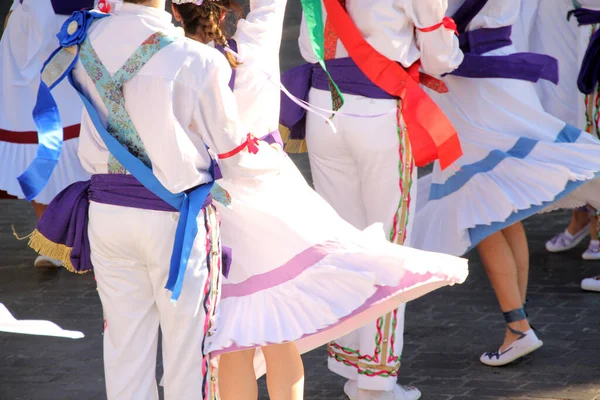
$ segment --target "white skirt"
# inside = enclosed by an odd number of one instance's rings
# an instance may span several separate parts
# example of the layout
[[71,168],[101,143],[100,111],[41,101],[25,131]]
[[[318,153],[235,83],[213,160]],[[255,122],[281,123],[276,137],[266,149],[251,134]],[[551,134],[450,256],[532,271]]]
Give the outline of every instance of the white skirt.
[[[62,152],[56,168],[46,186],[35,199],[36,202],[43,204],[48,204],[58,193],[71,184],[78,181],[84,181],[90,179],[90,175],[83,169],[78,157],[78,146],[79,138],[67,140],[63,143]],[[33,160],[37,152],[37,144],[18,144],[0,141],[0,189],[7,192],[12,195],[22,199],[25,197],[17,180],[17,177],[22,174]]]
[[296,341],[301,352],[306,352],[371,322],[405,302],[412,300],[440,287],[463,282],[468,273],[466,260],[446,255],[425,252],[389,243],[386,239],[381,225],[374,225],[362,232],[340,218],[334,210],[310,188],[291,160],[286,156],[280,174],[259,181],[251,179],[218,182],[231,194],[231,207],[218,206],[221,222],[222,244],[233,248],[233,261],[229,278],[224,281],[220,303],[217,310],[216,322],[207,339],[207,349],[214,355],[272,344]]
[[[557,208],[599,204],[599,197],[594,195],[599,182],[585,183],[598,176],[600,169],[600,142],[592,136],[544,112],[532,83],[510,79],[476,79],[448,76],[444,78],[449,90],[448,94],[429,93],[448,116],[458,132],[465,154],[454,164],[442,172],[436,163],[433,173],[420,181],[417,205],[418,209],[413,232],[413,245],[418,248],[461,256],[489,235],[538,212]],[[510,46],[493,53],[504,55],[515,51]]]

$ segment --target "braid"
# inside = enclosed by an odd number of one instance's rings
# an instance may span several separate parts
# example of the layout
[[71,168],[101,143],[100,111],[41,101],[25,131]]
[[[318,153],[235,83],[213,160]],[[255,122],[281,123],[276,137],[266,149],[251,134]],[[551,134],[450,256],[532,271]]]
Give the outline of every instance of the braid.
[[[204,1],[201,6],[197,6],[191,3],[187,3],[179,5],[174,5],[181,16],[185,32],[189,36],[198,36],[205,43],[212,41],[225,48],[229,48],[227,39],[221,28],[221,16],[231,9],[229,1],[210,1]],[[231,52],[226,51],[225,56],[232,68],[236,68],[240,63]]]

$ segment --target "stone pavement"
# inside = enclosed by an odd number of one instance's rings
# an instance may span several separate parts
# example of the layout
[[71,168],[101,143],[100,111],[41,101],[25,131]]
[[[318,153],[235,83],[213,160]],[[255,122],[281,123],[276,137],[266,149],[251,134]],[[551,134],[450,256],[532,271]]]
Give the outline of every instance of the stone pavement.
[[[599,262],[583,262],[579,256],[585,245],[561,255],[546,254],[542,243],[563,226],[569,215],[563,212],[530,218],[526,223],[531,249],[530,309],[532,320],[546,344],[535,355],[511,366],[495,369],[480,365],[478,355],[501,343],[504,325],[492,292],[476,254],[469,254],[471,274],[465,284],[443,289],[410,303],[408,307],[401,382],[415,384],[424,392],[424,399],[445,400],[563,399],[576,400],[600,400],[600,294],[582,292],[578,286],[581,278],[600,272]],[[1,200],[0,207],[0,300],[20,319],[49,319],[66,329],[84,331],[86,338],[77,340],[0,333],[0,400],[99,400],[104,398],[101,343],[102,339],[102,314],[92,275],[77,276],[63,270],[43,271],[32,268],[34,256],[23,241],[18,241],[12,236],[11,225],[22,235],[33,230],[35,217],[30,206],[22,201]],[[343,400],[342,379],[327,371],[325,349],[319,349],[305,355],[306,400]],[[267,398],[262,381],[261,399]],[[301,164],[307,174],[305,158]]]
[[[600,399],[600,294],[582,292],[579,288],[580,279],[600,272],[600,262],[583,262],[580,257],[584,244],[572,251],[558,255],[545,253],[544,241],[564,227],[569,214],[561,212],[542,217],[537,215],[526,222],[531,250],[530,315],[545,344],[535,355],[511,366],[495,369],[481,365],[478,360],[480,352],[493,350],[502,340],[504,325],[492,291],[476,254],[469,254],[471,274],[465,284],[440,290],[409,304],[407,311],[406,330],[401,382],[416,385],[423,393],[423,399],[444,400],[503,400],[507,399],[584,400]],[[35,270],[32,266],[35,255],[12,235],[11,224],[21,235],[33,230],[35,217],[30,206],[20,201],[0,200],[0,300],[20,319],[49,319],[66,329],[84,331],[86,338],[77,340],[0,333],[0,400],[99,400],[105,398],[102,363],[102,314],[92,275],[77,276],[62,270],[47,271]],[[327,371],[325,349],[318,349],[304,356],[307,400],[343,400],[342,379]],[[282,68],[286,69],[300,62],[296,42],[300,17],[297,2],[290,2],[282,49]],[[310,173],[306,156],[296,156],[295,160],[307,177]],[[268,398],[261,380],[261,399]]]

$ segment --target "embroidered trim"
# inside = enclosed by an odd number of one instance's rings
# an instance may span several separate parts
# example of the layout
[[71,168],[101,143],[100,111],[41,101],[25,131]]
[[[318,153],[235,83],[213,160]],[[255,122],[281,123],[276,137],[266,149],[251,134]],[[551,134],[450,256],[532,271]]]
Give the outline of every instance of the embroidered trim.
[[204,335],[201,347],[204,355],[202,368],[203,380],[203,399],[213,399],[216,388],[216,379],[212,372],[211,361],[210,355],[205,353],[205,346],[206,338],[213,334],[212,330],[214,322],[215,311],[220,298],[219,294],[221,285],[221,256],[220,221],[216,209],[212,204],[204,209],[204,218],[206,233],[206,261],[208,273],[204,289],[202,302],[205,314],[205,318],[203,327],[204,331]]
[[[157,52],[177,39],[160,32],[156,32],[148,37],[112,77],[101,61],[87,38],[81,45],[80,59],[108,110],[107,129],[113,137],[126,147],[128,151],[150,168],[152,166],[142,141],[126,109],[122,89],[123,84],[133,77]],[[110,154],[108,162],[108,173],[126,174],[125,168]]]

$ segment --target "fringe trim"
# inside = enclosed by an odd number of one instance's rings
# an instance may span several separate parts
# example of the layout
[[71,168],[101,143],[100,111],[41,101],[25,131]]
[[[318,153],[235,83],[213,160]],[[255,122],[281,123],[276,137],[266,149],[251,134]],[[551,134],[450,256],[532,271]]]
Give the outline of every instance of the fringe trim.
[[290,137],[291,133],[290,129],[280,124],[279,126],[279,130],[282,140],[284,144],[284,150],[288,153],[294,154],[305,153],[308,151],[305,139],[293,139]]
[[29,238],[28,245],[31,248],[39,254],[61,261],[64,268],[70,272],[78,274],[84,274],[90,271],[77,271],[74,267],[70,259],[72,248],[65,245],[56,243],[48,239],[36,229],[29,235],[21,239]]

